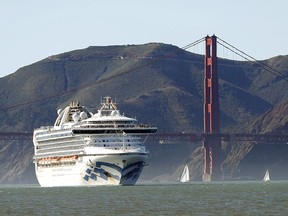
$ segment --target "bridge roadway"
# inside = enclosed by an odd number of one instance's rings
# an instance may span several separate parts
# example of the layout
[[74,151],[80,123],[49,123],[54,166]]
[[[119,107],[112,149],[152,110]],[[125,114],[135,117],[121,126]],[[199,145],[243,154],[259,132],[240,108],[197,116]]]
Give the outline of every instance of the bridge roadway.
[[[168,141],[194,142],[204,140],[212,136],[220,136],[221,140],[226,142],[237,141],[247,141],[262,142],[274,144],[277,143],[281,143],[288,144],[288,135],[268,134],[259,134],[237,133],[230,133],[232,134],[226,133],[213,134],[195,133],[187,133],[167,132],[158,132],[160,133],[153,134],[149,136],[150,140],[158,141],[163,144],[164,144]],[[29,132],[0,132],[0,140],[33,140],[33,133]]]

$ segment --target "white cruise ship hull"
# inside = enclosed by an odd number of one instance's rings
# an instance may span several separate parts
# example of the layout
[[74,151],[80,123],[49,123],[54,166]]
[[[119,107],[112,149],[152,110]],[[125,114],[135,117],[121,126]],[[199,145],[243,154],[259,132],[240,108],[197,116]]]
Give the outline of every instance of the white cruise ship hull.
[[72,164],[53,165],[39,166],[36,164],[35,168],[38,181],[41,187],[82,186],[118,185],[134,185],[136,182],[142,171],[143,167],[146,163],[147,153],[122,153],[120,154],[79,156],[76,160],[76,163]]

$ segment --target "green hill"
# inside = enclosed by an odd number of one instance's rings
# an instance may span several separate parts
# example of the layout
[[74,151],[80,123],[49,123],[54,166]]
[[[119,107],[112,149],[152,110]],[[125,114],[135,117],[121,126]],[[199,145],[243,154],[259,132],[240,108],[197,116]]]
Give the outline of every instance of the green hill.
[[[56,110],[65,106],[72,100],[78,100],[84,105],[96,110],[99,104],[101,96],[110,96],[115,97],[121,111],[130,116],[136,116],[139,122],[145,122],[157,126],[160,132],[172,131],[177,132],[201,132],[203,127],[203,56],[188,52],[171,45],[155,43],[139,45],[96,47],[90,47],[52,56],[28,66],[21,68],[14,73],[0,79],[0,131],[25,131],[32,132],[34,128],[53,124],[56,117]],[[288,100],[287,82],[286,82],[248,62],[234,61],[219,59],[218,65],[220,93],[221,125],[222,131],[236,129],[248,121],[266,112],[275,106]],[[5,141],[0,140],[0,182],[29,182],[34,180],[32,159],[33,153],[33,142]],[[189,156],[196,149],[197,145],[185,144],[175,147],[163,146],[156,144],[148,144],[151,154],[151,165],[145,170],[143,178],[148,180],[161,175],[171,175]],[[287,73],[288,56],[280,56],[266,60],[265,63],[280,71]],[[167,162],[167,155],[174,159]]]

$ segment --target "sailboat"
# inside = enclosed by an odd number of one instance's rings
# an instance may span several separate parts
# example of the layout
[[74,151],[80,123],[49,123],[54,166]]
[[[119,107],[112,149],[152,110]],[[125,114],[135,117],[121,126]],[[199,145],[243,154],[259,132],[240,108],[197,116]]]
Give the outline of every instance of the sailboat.
[[187,164],[186,164],[182,173],[181,174],[180,178],[180,182],[184,183],[185,182],[189,182],[189,169]]
[[267,169],[266,172],[264,176],[263,181],[266,182],[270,181],[270,177],[269,172]]

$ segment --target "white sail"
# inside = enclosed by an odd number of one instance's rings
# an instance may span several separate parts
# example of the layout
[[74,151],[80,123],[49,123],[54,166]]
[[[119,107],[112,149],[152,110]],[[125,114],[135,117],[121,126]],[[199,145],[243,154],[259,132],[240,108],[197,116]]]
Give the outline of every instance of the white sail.
[[181,183],[185,182],[189,182],[189,170],[188,165],[185,165],[184,169],[180,177],[180,182],[183,182]]
[[267,169],[263,179],[264,182],[270,181],[270,177],[269,172]]

